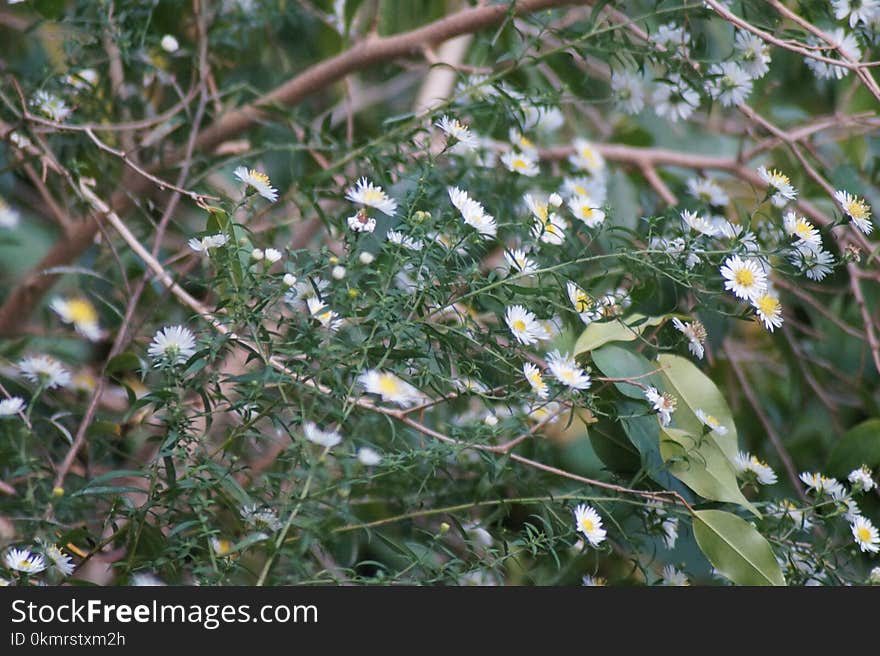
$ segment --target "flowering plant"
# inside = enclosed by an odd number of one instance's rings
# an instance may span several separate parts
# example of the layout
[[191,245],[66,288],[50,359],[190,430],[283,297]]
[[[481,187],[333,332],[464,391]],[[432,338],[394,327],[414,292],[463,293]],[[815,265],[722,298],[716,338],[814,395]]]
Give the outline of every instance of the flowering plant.
[[[32,24],[63,30],[63,50],[44,34],[32,51],[16,51],[1,95],[3,273],[10,278],[0,311],[0,332],[15,336],[0,351],[0,576],[4,583],[60,582],[281,585],[310,583],[838,585],[880,583],[877,492],[878,274],[871,207],[877,200],[873,110],[880,93],[869,54],[876,44],[880,2],[598,2],[553,0],[483,2],[195,2],[182,17],[173,3],[73,3],[56,15],[31,2],[2,14],[23,43]],[[433,19],[411,8],[431,5]]]

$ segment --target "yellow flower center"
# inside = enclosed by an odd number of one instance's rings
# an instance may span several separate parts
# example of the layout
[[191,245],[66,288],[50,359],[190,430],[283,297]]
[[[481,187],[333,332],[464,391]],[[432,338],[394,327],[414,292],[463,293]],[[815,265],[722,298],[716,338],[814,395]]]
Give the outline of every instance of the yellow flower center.
[[584,292],[579,290],[576,294],[575,303],[576,310],[580,313],[581,312],[586,312],[591,304],[591,298]]
[[594,523],[591,519],[587,517],[583,517],[581,520],[581,527],[584,531],[588,533],[594,531],[595,527]]
[[589,147],[584,147],[580,153],[581,157],[589,162],[591,166],[595,166],[598,162],[595,152]]
[[548,206],[545,204],[536,206],[536,214],[542,222],[546,224],[548,220]]
[[803,219],[799,219],[796,224],[794,230],[795,234],[801,238],[806,239],[810,237],[812,233],[812,225],[808,222]]
[[378,383],[379,388],[384,396],[392,396],[397,394],[399,390],[398,382],[391,376],[386,374],[381,376],[380,377]]
[[528,164],[525,160],[521,158],[516,158],[518,159],[513,160],[513,167],[518,170],[523,170],[528,168]]
[[867,543],[871,542],[871,533],[867,527],[862,526],[857,529],[857,537],[860,542]]
[[870,218],[870,209],[866,203],[860,199],[853,199],[847,203],[844,209],[850,216],[856,219],[864,220]]
[[217,554],[223,556],[227,555],[231,550],[233,546],[230,540],[224,539],[219,539],[216,544],[216,550],[215,548]]
[[563,382],[573,382],[575,378],[575,372],[571,370],[566,370],[561,373],[560,378]]
[[573,189],[577,195],[582,195],[580,196],[588,195],[588,191],[587,190],[584,186],[577,184],[573,186]]
[[767,315],[773,315],[777,313],[780,305],[778,299],[770,295],[765,294],[758,299],[756,303],[762,314]]
[[788,176],[779,171],[775,170],[771,170],[769,173],[769,178],[771,183],[775,186],[784,186],[790,184],[790,180]]
[[755,281],[754,273],[748,269],[744,268],[737,271],[735,275],[735,280],[738,285],[745,287],[749,287],[753,285]]
[[519,140],[519,144],[526,149],[530,149],[534,147],[533,142],[525,136],[521,136]]
[[364,192],[363,198],[365,203],[373,203],[380,202],[384,200],[384,193],[376,189],[369,189]]
[[254,180],[261,183],[268,184],[269,182],[269,178],[267,174],[254,170],[250,170],[250,177]]
[[513,329],[517,332],[522,332],[526,330],[526,323],[521,319],[516,319],[513,323]]
[[707,415],[706,418],[706,423],[710,426],[714,428],[717,428],[720,424],[720,423],[715,417],[711,415]]
[[582,219],[588,219],[592,217],[594,211],[592,207],[586,206],[581,206],[580,212]]
[[67,302],[67,312],[70,319],[75,324],[87,325],[97,323],[98,318],[95,309],[87,300],[81,299],[73,299]]

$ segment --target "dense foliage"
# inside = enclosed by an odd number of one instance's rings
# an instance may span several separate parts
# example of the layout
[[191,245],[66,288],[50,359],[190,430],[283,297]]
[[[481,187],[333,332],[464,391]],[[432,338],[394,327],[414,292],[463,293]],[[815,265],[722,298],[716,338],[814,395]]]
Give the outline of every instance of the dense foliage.
[[4,583],[193,584],[663,584],[828,585],[880,583],[877,484],[880,455],[878,268],[871,206],[877,203],[879,92],[872,60],[880,32],[880,2],[860,1],[621,2],[398,0],[36,1],[0,8],[1,31],[0,315],[0,577]]

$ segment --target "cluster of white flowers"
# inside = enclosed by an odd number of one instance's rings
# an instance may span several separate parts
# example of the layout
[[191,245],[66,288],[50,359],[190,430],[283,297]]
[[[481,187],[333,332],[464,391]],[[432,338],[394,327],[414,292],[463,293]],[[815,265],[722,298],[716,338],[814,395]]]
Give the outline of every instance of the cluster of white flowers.
[[63,552],[59,546],[55,544],[38,540],[40,549],[11,548],[6,551],[3,557],[3,565],[12,572],[29,576],[40,574],[50,568],[62,577],[67,577],[74,573],[75,567],[71,556]]
[[863,515],[852,495],[868,492],[877,486],[870,469],[864,465],[851,471],[847,478],[852,488],[848,492],[845,485],[836,479],[817,472],[804,472],[800,474],[800,479],[811,493],[822,499],[830,499],[840,504],[844,518],[849,522],[854,542],[862,552],[874,554],[880,552],[880,533],[871,520]]

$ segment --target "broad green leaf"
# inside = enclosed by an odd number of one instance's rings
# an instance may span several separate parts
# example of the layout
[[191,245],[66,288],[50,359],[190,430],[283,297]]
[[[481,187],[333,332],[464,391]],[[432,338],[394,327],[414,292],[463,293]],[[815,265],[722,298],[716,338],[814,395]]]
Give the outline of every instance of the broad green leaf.
[[734,503],[747,509],[758,517],[761,516],[757,509],[745,498],[739,488],[734,470],[724,454],[712,440],[705,437],[698,439],[682,430],[667,427],[661,429],[660,452],[671,473],[704,499]]
[[665,489],[677,491],[687,500],[691,500],[691,495],[689,491],[684,485],[671,475],[660,454],[660,426],[656,416],[652,414],[639,416],[639,412],[644,410],[644,406],[633,401],[623,401],[618,404],[620,421],[629,440],[637,449],[641,456],[641,466],[653,480]]
[[845,476],[851,471],[863,465],[873,468],[880,466],[880,419],[874,418],[861,423],[846,432],[833,449],[826,469],[831,475],[841,477]]
[[689,360],[677,355],[663,354],[658,357],[658,363],[662,368],[667,390],[677,398],[678,402],[674,417],[675,426],[689,433],[697,435],[703,433],[703,424],[695,414],[698,409],[714,417],[729,430],[725,435],[720,435],[713,431],[709,436],[732,464],[737,456],[737,432],[729,406],[713,381]]
[[590,442],[596,454],[605,466],[611,471],[619,473],[631,474],[639,470],[640,464],[639,454],[625,435],[616,424],[604,421],[590,426],[588,433]]
[[576,355],[594,350],[610,342],[621,341],[632,341],[636,339],[649,327],[658,325],[664,321],[664,317],[647,317],[641,314],[633,314],[627,317],[613,321],[595,322],[588,325],[575,344],[574,351]]
[[106,372],[109,374],[119,374],[124,372],[136,370],[142,368],[142,364],[140,358],[132,352],[123,352],[113,357],[106,365]]
[[[660,374],[651,372],[658,372],[659,365],[653,364],[640,354],[613,344],[609,344],[595,350],[591,354],[594,364],[609,378],[622,378],[634,380],[644,385],[650,385],[662,390],[664,386]],[[645,401],[644,389],[639,386],[623,382],[616,382],[615,385],[622,394],[631,398]]]
[[749,586],[786,585],[785,579],[768,542],[751,524],[734,514],[717,510],[702,510],[695,512],[693,527],[696,540],[700,548],[717,570],[737,585]]

